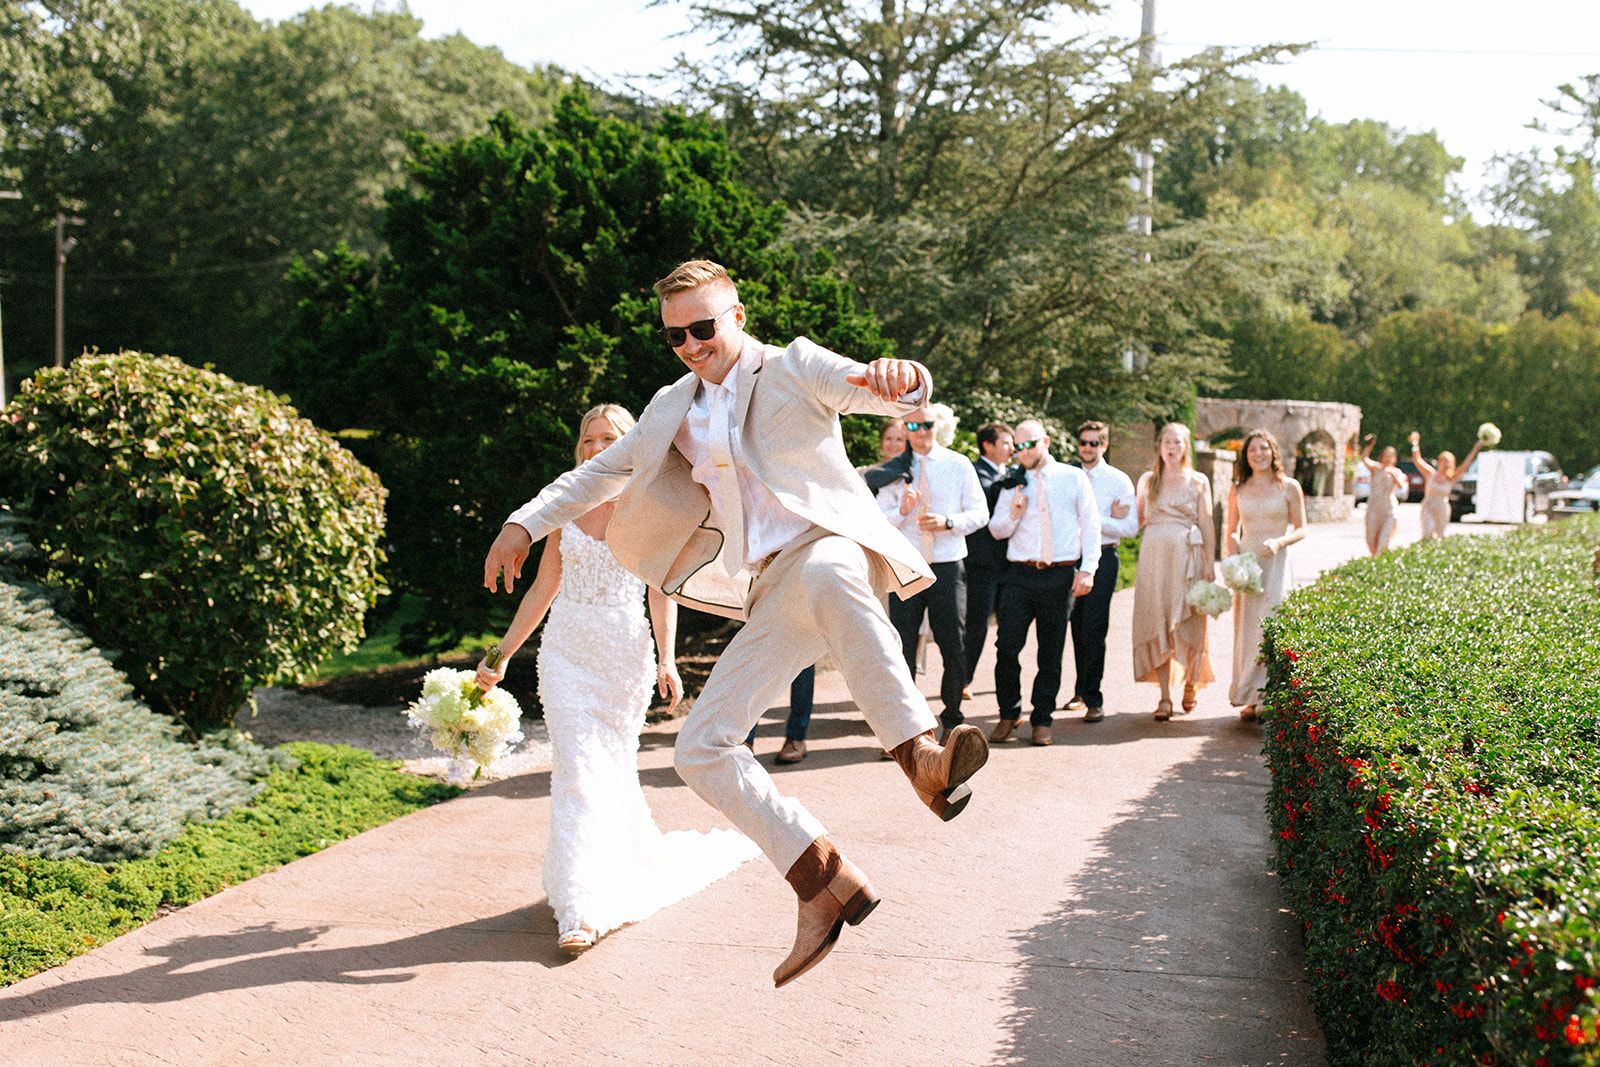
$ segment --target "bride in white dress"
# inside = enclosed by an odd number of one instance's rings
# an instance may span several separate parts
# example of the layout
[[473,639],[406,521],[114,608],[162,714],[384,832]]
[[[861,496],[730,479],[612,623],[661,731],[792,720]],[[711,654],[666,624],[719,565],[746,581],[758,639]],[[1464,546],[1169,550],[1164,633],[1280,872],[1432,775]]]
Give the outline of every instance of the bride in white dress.
[[[618,565],[604,538],[615,502],[606,502],[549,536],[535,577],[500,645],[478,667],[478,682],[487,691],[503,679],[507,663],[549,612],[538,654],[538,686],[552,748],[550,832],[543,867],[543,883],[558,922],[560,949],[575,954],[593,946],[600,936],[626,923],[637,922],[724,876],[758,851],[753,843],[733,830],[661,832],[655,825],[636,774],[638,743],[653,685],[675,708],[683,688],[673,657],[677,605],[655,589],[648,590],[650,620],[645,619],[645,584]],[[616,441],[635,424],[632,415],[618,405],[601,405],[587,412],[580,424],[576,460],[583,463]],[[651,648],[652,629],[659,660]]]

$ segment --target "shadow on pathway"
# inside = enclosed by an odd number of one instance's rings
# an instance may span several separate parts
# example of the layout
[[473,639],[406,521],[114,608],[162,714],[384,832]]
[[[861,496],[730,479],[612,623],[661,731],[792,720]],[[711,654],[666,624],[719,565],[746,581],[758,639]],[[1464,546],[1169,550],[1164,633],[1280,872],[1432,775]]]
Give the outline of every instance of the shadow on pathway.
[[[1248,757],[1260,748],[1258,728],[1225,718],[1173,720],[1173,732],[1206,737],[1198,756],[1170,768],[1147,795],[1121,812],[1118,821],[1095,840],[1093,858],[1067,883],[1060,907],[1016,938],[1020,961],[1010,987],[1010,1008],[999,1063],[1182,1064],[1322,1064],[1321,1034],[1307,1001],[1299,936],[1293,918],[1280,907],[1270,850],[1260,832],[1267,775],[1259,760]],[[1189,832],[1199,811],[1207,812],[1205,837]]]

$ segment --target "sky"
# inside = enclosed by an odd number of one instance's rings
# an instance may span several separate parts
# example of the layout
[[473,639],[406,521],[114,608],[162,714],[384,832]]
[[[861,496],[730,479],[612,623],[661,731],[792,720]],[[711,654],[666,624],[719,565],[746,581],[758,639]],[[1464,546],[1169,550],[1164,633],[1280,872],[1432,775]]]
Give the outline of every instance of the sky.
[[[1368,117],[1411,132],[1434,131],[1451,153],[1466,159],[1458,184],[1470,198],[1482,189],[1492,156],[1556,143],[1525,128],[1529,120],[1549,114],[1540,101],[1554,97],[1558,85],[1600,71],[1600,2],[1589,0],[1423,0],[1155,0],[1160,57],[1171,60],[1208,45],[1243,47],[1283,42],[1312,43],[1318,47],[1284,63],[1256,68],[1252,73],[1264,83],[1286,85],[1306,98],[1310,111],[1333,123]],[[611,88],[648,88],[647,75],[666,69],[676,54],[707,45],[693,34],[688,4],[675,0],[653,5],[643,0],[410,0],[409,7],[430,37],[459,32],[523,65],[554,63]],[[1109,0],[1091,28],[1133,37],[1140,31],[1141,0]],[[317,5],[301,0],[241,0],[257,19],[280,20]]]

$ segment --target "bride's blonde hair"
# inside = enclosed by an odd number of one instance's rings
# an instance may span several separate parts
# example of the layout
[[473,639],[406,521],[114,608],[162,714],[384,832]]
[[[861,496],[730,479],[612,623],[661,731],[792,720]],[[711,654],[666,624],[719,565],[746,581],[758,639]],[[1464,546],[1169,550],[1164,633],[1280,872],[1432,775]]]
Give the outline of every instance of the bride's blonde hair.
[[635,426],[636,420],[627,409],[617,404],[605,403],[593,407],[583,415],[578,428],[574,449],[575,467],[585,462],[582,453],[582,442],[591,422],[598,418],[604,418],[609,421],[619,435],[624,435]]

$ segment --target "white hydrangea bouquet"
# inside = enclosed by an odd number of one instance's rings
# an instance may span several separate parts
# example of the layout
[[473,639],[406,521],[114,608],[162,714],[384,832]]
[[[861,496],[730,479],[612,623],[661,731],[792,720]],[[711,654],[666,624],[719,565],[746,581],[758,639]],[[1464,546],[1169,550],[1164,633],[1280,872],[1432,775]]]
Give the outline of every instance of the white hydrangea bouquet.
[[1499,428],[1491,422],[1485,422],[1478,427],[1477,440],[1485,447],[1495,447],[1501,442],[1502,434]]
[[1190,586],[1186,598],[1187,603],[1204,614],[1215,617],[1231,606],[1232,596],[1228,589],[1217,583],[1199,579]]
[[1221,561],[1218,568],[1222,583],[1229,589],[1239,592],[1257,594],[1263,592],[1263,572],[1257,557],[1253,552],[1244,552],[1229,557]]
[[477,685],[475,672],[439,667],[424,676],[423,696],[408,707],[409,723],[429,737],[434,747],[450,756],[448,775],[452,785],[476,779],[524,737],[520,729],[521,709],[514,698],[498,687],[486,693]]

